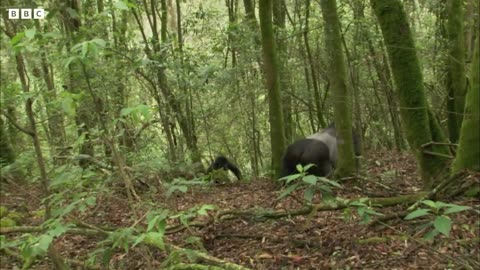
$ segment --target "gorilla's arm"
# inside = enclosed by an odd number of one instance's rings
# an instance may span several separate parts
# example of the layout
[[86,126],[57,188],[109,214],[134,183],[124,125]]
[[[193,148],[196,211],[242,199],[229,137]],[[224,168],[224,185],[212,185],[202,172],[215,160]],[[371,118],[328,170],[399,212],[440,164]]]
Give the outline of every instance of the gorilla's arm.
[[209,173],[213,170],[217,170],[221,168],[225,170],[227,169],[227,165],[229,162],[226,157],[222,156],[217,156],[219,157],[216,157],[213,163],[208,167],[207,172],[208,173]]
[[229,170],[240,180],[241,178],[241,173],[239,169],[229,161],[226,157],[222,156],[218,156],[211,165],[207,168],[207,173],[210,173],[211,171],[220,169]]
[[234,173],[238,180],[241,180],[241,173],[239,169],[234,165],[229,162],[226,165],[229,170],[233,173]]

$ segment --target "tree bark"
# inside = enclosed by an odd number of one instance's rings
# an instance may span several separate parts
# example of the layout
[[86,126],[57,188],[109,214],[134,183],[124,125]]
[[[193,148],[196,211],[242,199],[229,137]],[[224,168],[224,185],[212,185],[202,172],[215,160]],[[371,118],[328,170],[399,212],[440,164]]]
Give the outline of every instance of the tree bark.
[[462,124],[463,114],[465,102],[466,83],[465,72],[465,50],[463,20],[463,0],[448,0],[447,5],[448,18],[447,31],[449,46],[448,66],[447,71],[447,87],[449,95],[449,99],[450,103],[448,115],[450,141],[455,142],[458,140],[460,128]]
[[435,152],[443,154],[450,152],[447,147],[434,144],[430,144],[428,149],[425,149],[421,146],[432,142],[432,133],[430,127],[428,112],[428,106],[423,87],[423,78],[413,39],[402,4],[399,0],[394,0],[386,2],[379,0],[371,0],[371,4],[381,27],[387,49],[401,107],[400,111],[407,140],[412,148],[418,162],[425,189],[431,188],[436,177],[441,173],[445,166],[447,161],[444,157],[428,154],[424,151]]
[[[284,32],[286,24],[285,25],[286,15],[286,5],[285,0],[274,1],[273,10],[273,23],[276,28],[276,37],[277,51],[280,59],[286,59],[287,53],[287,46],[285,39],[282,35]],[[292,142],[293,138],[293,130],[292,107],[292,99],[291,95],[286,94],[286,90],[282,96],[282,100],[284,119],[285,137],[287,144]],[[279,61],[280,69],[280,84],[283,89],[292,89],[289,84],[290,80],[289,78],[289,74],[287,71],[287,67],[283,61]]]
[[340,27],[340,23],[337,12],[336,0],[321,0],[321,7],[323,16],[325,23],[325,33],[326,45],[329,61],[329,75],[333,92],[334,112],[335,126],[336,130],[338,154],[339,158],[336,165],[335,175],[340,178],[351,176],[355,174],[356,166],[353,147],[352,134],[351,98],[347,84],[346,70],[344,57],[341,44],[342,44]]
[[459,145],[456,158],[453,164],[452,171],[454,174],[464,169],[468,169],[476,171],[480,171],[480,110],[479,106],[480,102],[479,73],[480,66],[479,65],[479,32],[477,27],[477,37],[472,62],[469,88],[466,97],[466,104],[464,118],[461,129],[459,141]]
[[[80,100],[76,111],[75,122],[77,126],[77,132],[79,137],[83,135],[86,137],[80,149],[80,154],[87,155],[93,157],[95,153],[93,143],[90,137],[90,131],[95,126],[91,111],[94,109],[91,107],[93,102],[87,97],[85,97]],[[70,0],[59,4],[65,7],[62,9],[63,21],[68,35],[70,36],[70,43],[68,44],[69,50],[79,39],[78,33],[81,25],[81,20],[80,1],[76,0]],[[86,86],[81,82],[84,82],[83,74],[81,65],[77,62],[73,62],[69,67],[69,74],[67,90],[73,93],[78,94],[85,90]],[[82,168],[86,168],[89,164],[88,160],[81,159],[79,163]],[[67,12],[67,7],[75,11],[76,12]]]
[[4,122],[2,118],[0,118],[0,167],[4,166],[5,165],[13,163],[15,160],[15,155],[11,146],[11,144],[6,132]]
[[281,163],[282,157],[285,147],[285,139],[283,123],[283,114],[281,100],[281,95],[278,75],[279,73],[279,66],[276,51],[275,39],[274,38],[272,22],[272,0],[260,0],[259,4],[260,24],[262,39],[262,44],[264,60],[264,65],[266,80],[266,84],[268,92],[269,108],[270,136],[271,141],[272,167],[275,177],[280,176],[281,170]]
[[316,114],[315,112],[317,123],[317,127],[315,128],[315,132],[320,127],[325,127],[326,123],[322,113],[323,109],[321,105],[320,90],[319,90],[317,74],[308,38],[309,26],[309,20],[310,0],[307,0],[306,3],[305,27],[303,34],[305,48],[310,68],[311,76],[311,80],[313,87],[314,102],[316,110]]

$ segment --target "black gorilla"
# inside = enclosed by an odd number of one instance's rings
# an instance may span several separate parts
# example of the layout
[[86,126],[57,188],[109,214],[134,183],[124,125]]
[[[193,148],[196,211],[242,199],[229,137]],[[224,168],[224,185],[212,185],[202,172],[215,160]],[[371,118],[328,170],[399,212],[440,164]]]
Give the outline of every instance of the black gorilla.
[[229,170],[236,176],[238,180],[241,180],[241,173],[239,169],[228,160],[225,156],[220,155],[215,158],[215,159],[213,163],[208,167],[207,172],[208,173],[209,173],[214,170],[222,169],[226,171]]
[[282,177],[285,176],[297,173],[296,165],[300,163],[303,167],[309,164],[317,165],[309,168],[309,173],[319,176],[325,176],[329,174],[332,169],[333,164],[330,161],[328,146],[324,142],[313,139],[300,139],[287,147],[283,160]]
[[[283,157],[282,177],[296,173],[297,173],[296,166],[298,164],[305,166],[309,164],[315,164],[309,170],[310,173],[318,176],[328,176],[332,170],[336,166],[337,154],[337,139],[335,126],[332,122],[328,127],[316,133],[311,135],[304,139],[301,139],[288,146]],[[358,135],[354,132],[352,135],[354,146],[354,151],[356,156],[360,156],[360,140]]]

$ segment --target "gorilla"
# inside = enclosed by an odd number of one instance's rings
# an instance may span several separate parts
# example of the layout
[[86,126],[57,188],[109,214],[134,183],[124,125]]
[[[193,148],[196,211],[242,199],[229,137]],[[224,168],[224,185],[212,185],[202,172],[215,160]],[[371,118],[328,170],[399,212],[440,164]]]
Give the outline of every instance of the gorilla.
[[[335,167],[337,159],[337,142],[336,131],[334,123],[331,123],[328,127],[316,133],[311,135],[304,139],[297,140],[292,144],[288,146],[283,157],[282,177],[296,173],[297,173],[296,167],[297,163],[303,166],[310,164],[317,165],[310,168],[309,172],[317,176],[328,176]],[[354,150],[356,156],[360,156],[360,138],[354,131],[352,135]]]
[[207,172],[208,173],[212,172],[213,170],[217,170],[222,169],[226,171],[229,170],[235,175],[238,180],[241,180],[241,173],[239,169],[228,160],[225,156],[220,155],[215,158],[215,159],[213,163],[208,167]]

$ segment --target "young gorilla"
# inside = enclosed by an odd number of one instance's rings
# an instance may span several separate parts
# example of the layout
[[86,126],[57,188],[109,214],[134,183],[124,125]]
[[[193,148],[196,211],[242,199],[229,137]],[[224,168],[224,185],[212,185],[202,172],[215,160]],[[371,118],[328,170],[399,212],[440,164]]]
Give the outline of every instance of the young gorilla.
[[228,160],[225,156],[220,155],[215,158],[215,159],[213,163],[209,166],[207,170],[207,174],[213,171],[213,170],[217,170],[222,169],[226,171],[229,170],[235,175],[238,180],[241,180],[241,173],[239,169]]
[[[311,135],[304,139],[301,139],[288,146],[283,157],[283,166],[282,177],[285,176],[297,173],[296,167],[297,163],[303,166],[310,164],[317,165],[310,168],[309,172],[317,176],[328,176],[335,167],[337,159],[337,139],[335,126],[332,122],[328,127],[316,133]],[[359,136],[353,132],[352,137],[354,145],[354,151],[356,156],[360,156],[360,141]]]

